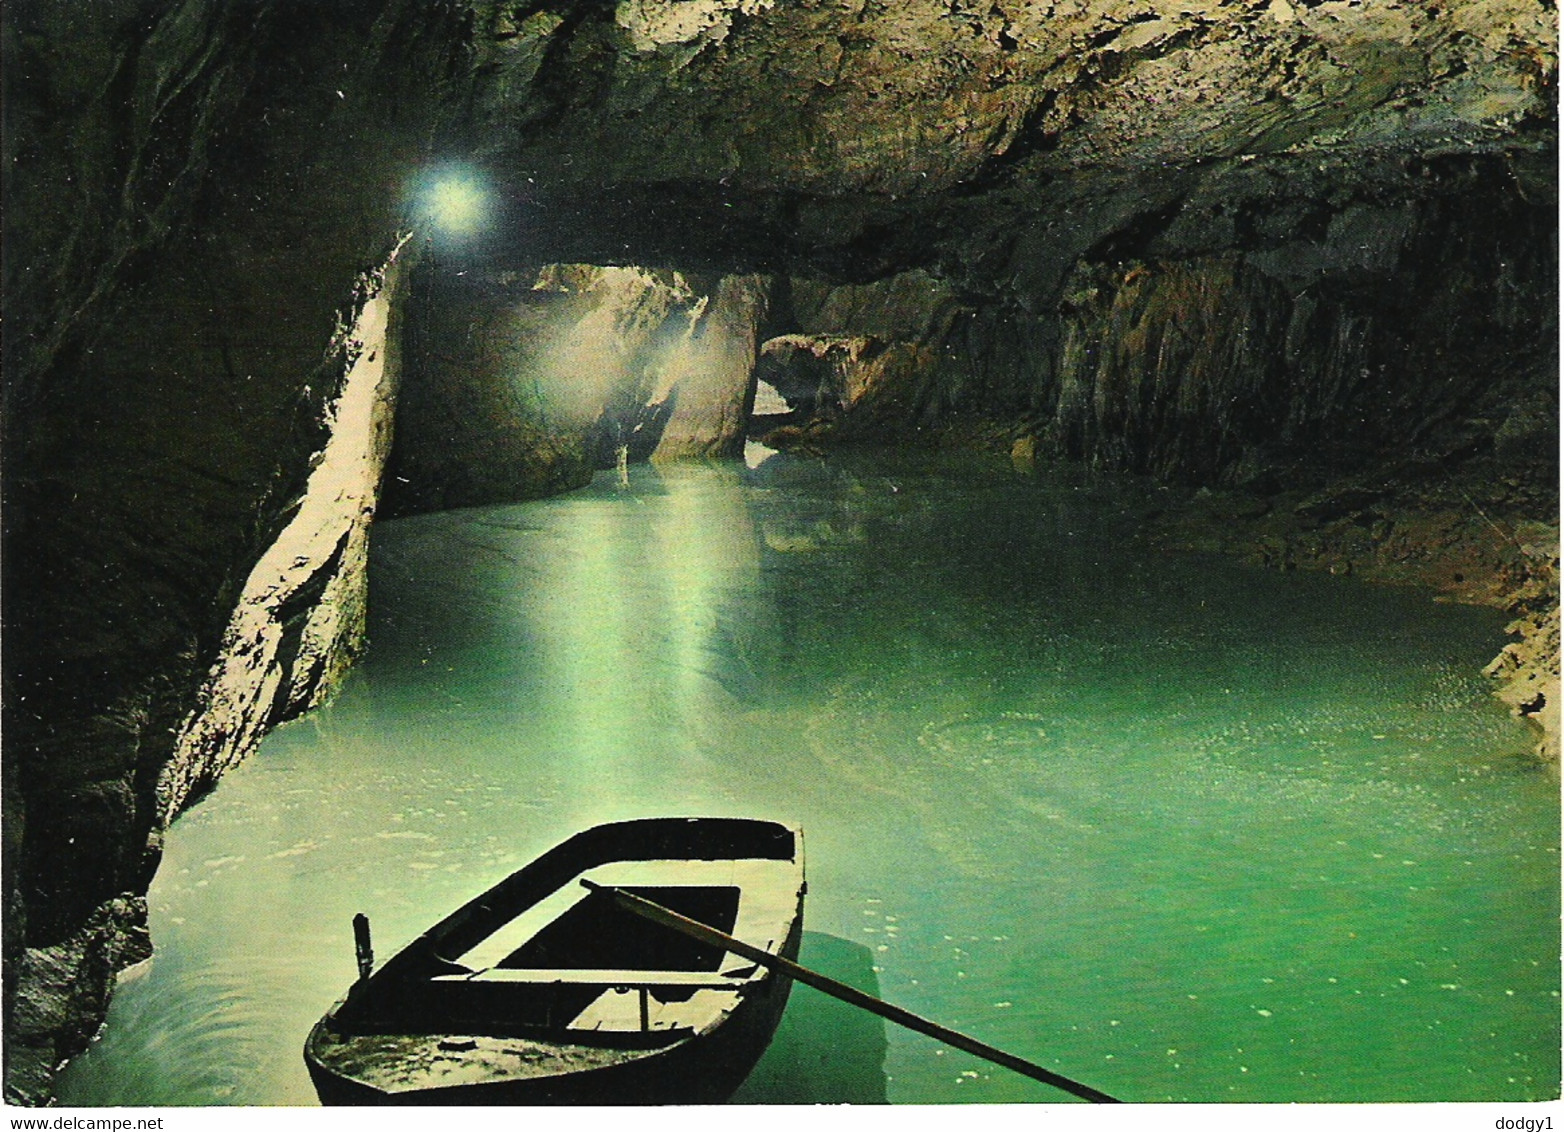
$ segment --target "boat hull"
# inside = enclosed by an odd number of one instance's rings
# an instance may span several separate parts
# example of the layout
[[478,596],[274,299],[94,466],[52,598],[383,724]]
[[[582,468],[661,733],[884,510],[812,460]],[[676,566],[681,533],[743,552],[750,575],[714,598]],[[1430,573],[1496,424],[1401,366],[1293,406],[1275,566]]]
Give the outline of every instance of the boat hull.
[[[733,1005],[706,1028],[652,1033],[619,1032],[602,1035],[524,1027],[466,1033],[459,1026],[434,1034],[428,1028],[354,1024],[351,1002],[372,992],[362,983],[313,1028],[305,1045],[305,1061],[323,1105],[649,1105],[721,1103],[739,1087],[765,1051],[785,1009],[793,980],[761,967],[745,979]],[[802,843],[797,848],[797,883],[786,934],[773,953],[796,960],[802,933]],[[441,924],[461,923],[460,912]],[[366,1071],[365,1064],[377,1061],[381,1068]]]
[[[689,1037],[672,1046],[618,1064],[579,1072],[522,1079],[497,1078],[487,1082],[392,1092],[382,1091],[334,1073],[307,1052],[306,1061],[322,1104],[391,1106],[627,1105],[710,1104],[725,1102],[742,1084],[766,1050],[785,1009],[793,980],[774,975],[714,1032]],[[310,1035],[309,1050],[331,1040],[322,1021]],[[783,954],[796,959],[796,944]]]

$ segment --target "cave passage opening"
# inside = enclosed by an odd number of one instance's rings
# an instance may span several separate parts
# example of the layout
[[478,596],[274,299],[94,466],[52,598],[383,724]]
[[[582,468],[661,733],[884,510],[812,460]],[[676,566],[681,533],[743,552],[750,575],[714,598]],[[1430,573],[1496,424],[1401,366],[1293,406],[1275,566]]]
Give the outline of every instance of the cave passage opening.
[[[839,413],[844,403],[843,368],[827,355],[831,346],[792,348],[800,336],[779,334],[772,277],[631,266],[483,263],[431,240],[413,274],[403,308],[404,362],[398,397],[397,428],[381,504],[384,517],[537,497],[584,484],[598,470],[703,457],[734,458],[769,430]],[[783,357],[797,353],[808,365]]]

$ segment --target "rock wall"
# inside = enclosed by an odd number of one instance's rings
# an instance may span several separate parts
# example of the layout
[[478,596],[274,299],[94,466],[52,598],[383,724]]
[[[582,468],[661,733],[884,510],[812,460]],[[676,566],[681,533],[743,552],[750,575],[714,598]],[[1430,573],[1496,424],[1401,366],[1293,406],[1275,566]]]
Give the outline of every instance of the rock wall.
[[759,332],[767,311],[768,281],[760,276],[722,276],[675,350],[652,394],[655,404],[673,403],[671,413],[651,457],[656,462],[695,457],[729,457],[741,454],[755,395],[755,368]]
[[269,728],[327,700],[364,646],[369,535],[391,442],[392,418],[401,362],[399,312],[404,266],[398,259],[401,246],[382,270],[361,280],[353,321],[340,327],[330,349],[345,371],[337,396],[325,413],[326,444],[313,458],[309,479],[286,524],[250,572],[195,708],[180,727],[170,759],[161,770],[156,787],[158,811],[151,835],[153,844],[190,801],[215,786],[222,774],[253,751]]
[[544,391],[541,360],[559,292],[532,289],[533,277],[512,272],[492,281],[429,258],[413,274],[406,320],[407,371],[399,399],[399,424],[385,487],[383,513],[389,516],[538,497],[584,484],[593,472],[585,426],[570,415],[568,405]]
[[[116,822],[119,854],[135,853],[154,869],[168,825],[197,797],[214,787],[222,773],[251,753],[270,726],[316,705],[332,693],[363,644],[369,531],[389,443],[398,362],[397,329],[392,318],[402,271],[394,256],[383,270],[363,277],[350,317],[333,338],[329,355],[344,372],[339,391],[325,409],[325,443],[286,525],[249,573],[213,664],[157,775],[151,820]],[[25,946],[10,961],[18,990],[7,1040],[8,1087],[19,1100],[47,1095],[49,1071],[85,1046],[107,1008],[110,988],[119,969],[151,955],[143,891],[129,889],[103,902],[67,937],[45,946]],[[146,804],[127,789],[107,795],[134,815]],[[104,832],[88,824],[101,810],[71,824],[100,844]]]
[[1557,768],[1560,761],[1560,697],[1559,693],[1560,611],[1557,601],[1558,583],[1557,534],[1554,530],[1550,570],[1537,572],[1535,587],[1549,591],[1522,606],[1519,617],[1508,626],[1507,632],[1518,639],[1503,650],[1484,671],[1499,682],[1498,695],[1516,715],[1532,721],[1542,733],[1537,746],[1537,755]]
[[[1476,445],[1494,446],[1498,422],[1541,410],[1552,394],[1556,312],[1546,304],[1556,271],[1547,210],[1487,162],[1455,161],[1413,168],[1368,196],[1313,204],[1312,230],[1273,218],[1300,202],[1272,197],[1250,224],[1265,223],[1285,239],[1234,235],[1220,254],[1189,254],[1188,215],[1200,202],[1184,201],[1164,232],[1123,258],[1080,262],[1065,286],[1056,407],[1044,435],[1055,451],[1098,464],[1207,483],[1303,476],[1315,483],[1384,459],[1387,452],[1456,459]],[[1514,452],[1521,468],[1540,454]]]
[[585,484],[595,469],[615,466],[621,447],[629,461],[736,455],[742,448],[753,395],[757,336],[766,310],[767,281],[755,276],[708,277],[640,268],[553,264],[538,268],[485,271],[433,266],[420,270],[409,315],[410,365],[386,496],[387,514],[520,500]]
[[[352,651],[357,558],[362,556],[363,474],[340,503],[357,527],[320,535],[331,543],[296,576],[280,564],[269,611],[247,636],[232,625],[249,579],[283,531],[318,507],[312,469],[342,425],[361,366],[386,364],[387,352],[353,342],[362,310],[385,312],[377,277],[399,241],[403,190],[444,110],[429,94],[455,59],[449,9],[394,0],[328,5],[187,0],[168,4],[35,2],[4,11],[6,257],[4,574],[5,1094],[15,1103],[46,1101],[54,1067],[84,1047],[100,1024],[116,970],[146,953],[143,893],[157,864],[160,829],[270,721],[313,700]],[[217,691],[213,673],[249,665],[249,689]],[[339,622],[311,613],[319,598],[336,605]]]
[[919,268],[865,284],[832,284],[809,278],[789,278],[773,320],[791,331],[768,340],[763,346],[765,378],[782,393],[814,416],[803,432],[817,435],[825,425],[840,439],[878,434],[883,437],[938,420],[953,407],[961,391],[940,380],[941,361],[963,354],[951,340],[955,322],[972,312],[949,283]]
[[767,343],[762,376],[801,404],[818,401],[844,439],[862,434],[903,435],[964,417],[989,417],[1036,441],[1037,450],[1106,467],[1211,485],[1304,476],[1316,484],[1397,452],[1463,459],[1477,447],[1501,451],[1515,473],[1545,482],[1552,463],[1545,444],[1556,409],[1554,191],[1544,170],[1515,158],[1464,157],[1370,169],[1355,183],[1245,174],[1174,196],[1153,222],[1104,234],[1094,246],[1054,264],[1049,290],[984,293],[913,271],[870,285],[792,282],[790,293],[805,296],[784,334]]

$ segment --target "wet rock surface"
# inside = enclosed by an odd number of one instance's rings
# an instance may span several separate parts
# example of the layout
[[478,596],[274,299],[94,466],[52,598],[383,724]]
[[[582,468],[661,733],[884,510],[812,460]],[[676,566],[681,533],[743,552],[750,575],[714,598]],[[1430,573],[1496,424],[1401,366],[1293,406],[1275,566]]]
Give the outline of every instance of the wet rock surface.
[[1557,504],[1516,495],[1515,480],[1480,465],[1449,473],[1340,481],[1321,491],[1263,495],[1241,490],[1203,490],[1185,495],[1149,523],[1151,541],[1164,548],[1229,554],[1263,568],[1320,570],[1381,583],[1422,587],[1445,600],[1505,609],[1513,618],[1505,631],[1514,638],[1486,668],[1499,698],[1538,729],[1536,756],[1556,769],[1559,761],[1559,530],[1557,522],[1538,522],[1527,515],[1557,513]]

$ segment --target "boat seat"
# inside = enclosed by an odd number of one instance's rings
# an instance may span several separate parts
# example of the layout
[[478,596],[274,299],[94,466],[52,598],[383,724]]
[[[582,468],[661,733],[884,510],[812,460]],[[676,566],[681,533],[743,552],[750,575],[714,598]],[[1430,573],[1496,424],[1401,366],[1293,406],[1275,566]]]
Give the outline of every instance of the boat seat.
[[676,986],[684,988],[733,989],[741,986],[756,969],[752,966],[743,968],[743,976],[724,976],[717,972],[701,971],[608,969],[490,968],[468,974],[456,974],[435,976],[433,983],[543,984],[596,985],[614,987],[643,987]]
[[669,970],[492,968],[469,974],[438,975],[429,980],[429,1005],[456,1030],[498,1023],[558,1027],[568,1030],[611,1032],[645,1032],[703,1028],[734,1007],[742,993],[752,985],[752,968],[744,968],[744,977],[724,977],[716,972]]

